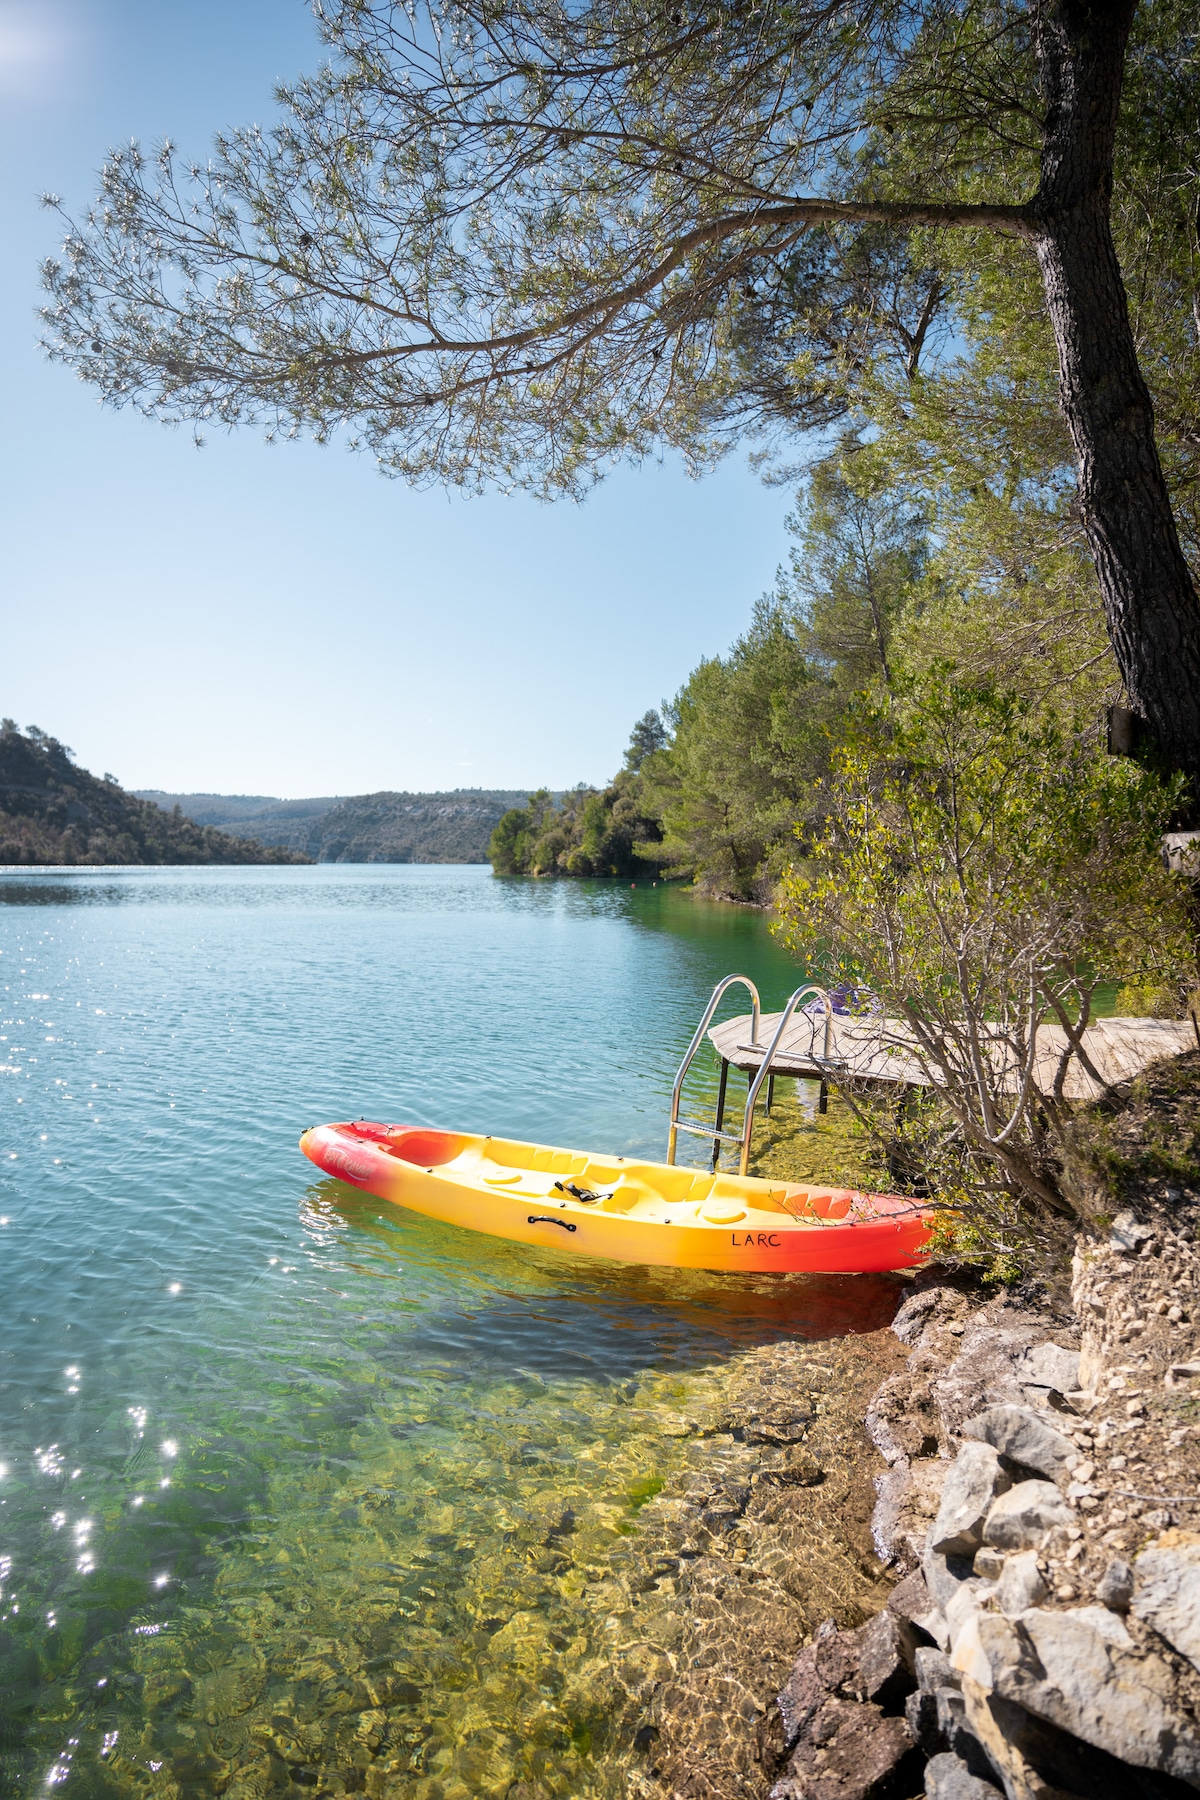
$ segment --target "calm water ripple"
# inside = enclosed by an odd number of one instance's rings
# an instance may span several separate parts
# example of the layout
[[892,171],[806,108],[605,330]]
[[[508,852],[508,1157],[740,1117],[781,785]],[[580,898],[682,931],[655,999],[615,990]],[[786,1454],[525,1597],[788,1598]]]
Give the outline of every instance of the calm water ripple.
[[605,1685],[603,1643],[636,1510],[687,1457],[681,1413],[698,1409],[730,1352],[786,1333],[813,1337],[880,1324],[893,1301],[887,1284],[697,1277],[564,1261],[435,1225],[313,1176],[295,1144],[307,1124],[359,1114],[489,1131],[622,1153],[661,1155],[672,1072],[714,979],[741,966],[777,1005],[795,974],[758,917],[651,886],[502,882],[482,868],[316,868],[0,873],[0,1782],[21,1796],[61,1786],[81,1795],[341,1792],[441,1796],[622,1793],[623,1726]]

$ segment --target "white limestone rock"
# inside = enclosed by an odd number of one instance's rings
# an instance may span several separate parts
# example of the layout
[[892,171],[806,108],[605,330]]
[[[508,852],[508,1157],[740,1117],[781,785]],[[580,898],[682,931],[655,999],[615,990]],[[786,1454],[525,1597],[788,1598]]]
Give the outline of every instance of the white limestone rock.
[[1008,1404],[992,1407],[963,1422],[961,1429],[964,1438],[982,1441],[994,1447],[1001,1455],[1058,1483],[1064,1482],[1070,1471],[1080,1460],[1078,1451],[1070,1439],[1043,1420],[1029,1408]]
[[984,1522],[997,1495],[1006,1492],[1011,1480],[1001,1467],[998,1453],[990,1444],[967,1440],[963,1445],[945,1480],[937,1513],[927,1541],[927,1548],[943,1556],[972,1557],[982,1541]]
[[1200,1669],[1200,1537],[1193,1542],[1153,1545],[1136,1558],[1134,1564],[1135,1585],[1130,1610]]
[[1014,1617],[1040,1604],[1047,1598],[1048,1588],[1039,1569],[1036,1551],[1028,1550],[1008,1557],[995,1587],[995,1599],[1002,1612],[1009,1617]]
[[1141,1768],[1157,1769],[1200,1787],[1200,1739],[1176,1700],[1172,1674],[1164,1660],[1142,1652],[1116,1614],[1099,1605],[1058,1611],[1033,1608],[1012,1621],[999,1614],[979,1612],[975,1627],[988,1674],[981,1680],[977,1658],[970,1677],[982,1692],[992,1692],[1117,1758]]
[[1075,1517],[1053,1484],[1043,1480],[1030,1480],[1017,1484],[999,1495],[988,1511],[982,1531],[983,1541],[1006,1552],[1040,1548],[1054,1528],[1071,1526]]
[[1064,1348],[1052,1342],[1044,1342],[1026,1351],[1017,1368],[1017,1378],[1023,1386],[1055,1392],[1065,1396],[1079,1388],[1080,1352]]

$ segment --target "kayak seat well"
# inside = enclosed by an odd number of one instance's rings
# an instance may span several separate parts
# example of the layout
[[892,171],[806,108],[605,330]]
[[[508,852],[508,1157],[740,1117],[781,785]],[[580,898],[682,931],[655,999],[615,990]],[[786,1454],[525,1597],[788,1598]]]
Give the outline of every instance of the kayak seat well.
[[834,1221],[846,1219],[856,1196],[850,1189],[814,1188],[799,1188],[789,1191],[782,1203],[787,1211],[797,1218],[811,1218]]
[[464,1135],[422,1128],[393,1128],[380,1146],[393,1156],[417,1167],[428,1168],[442,1166],[458,1157],[471,1141]]

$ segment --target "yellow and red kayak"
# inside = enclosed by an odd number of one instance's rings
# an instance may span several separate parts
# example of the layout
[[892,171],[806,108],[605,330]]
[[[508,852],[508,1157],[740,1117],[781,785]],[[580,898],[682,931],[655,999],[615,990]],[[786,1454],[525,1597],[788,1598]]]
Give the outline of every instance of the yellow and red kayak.
[[672,1165],[559,1149],[498,1138],[360,1121],[315,1127],[302,1134],[299,1147],[320,1169],[366,1192],[442,1221],[509,1240],[632,1263],[710,1271],[862,1273],[901,1269],[919,1264],[932,1218],[920,1202],[902,1197],[704,1172]]

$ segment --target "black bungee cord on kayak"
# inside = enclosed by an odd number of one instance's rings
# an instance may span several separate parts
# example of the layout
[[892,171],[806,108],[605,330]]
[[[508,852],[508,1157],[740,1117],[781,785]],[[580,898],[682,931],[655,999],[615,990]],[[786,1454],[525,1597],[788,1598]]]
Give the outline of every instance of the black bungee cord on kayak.
[[556,1190],[569,1194],[582,1203],[590,1203],[611,1197],[611,1194],[602,1194],[579,1186],[572,1182],[564,1182],[556,1180],[553,1185]]

